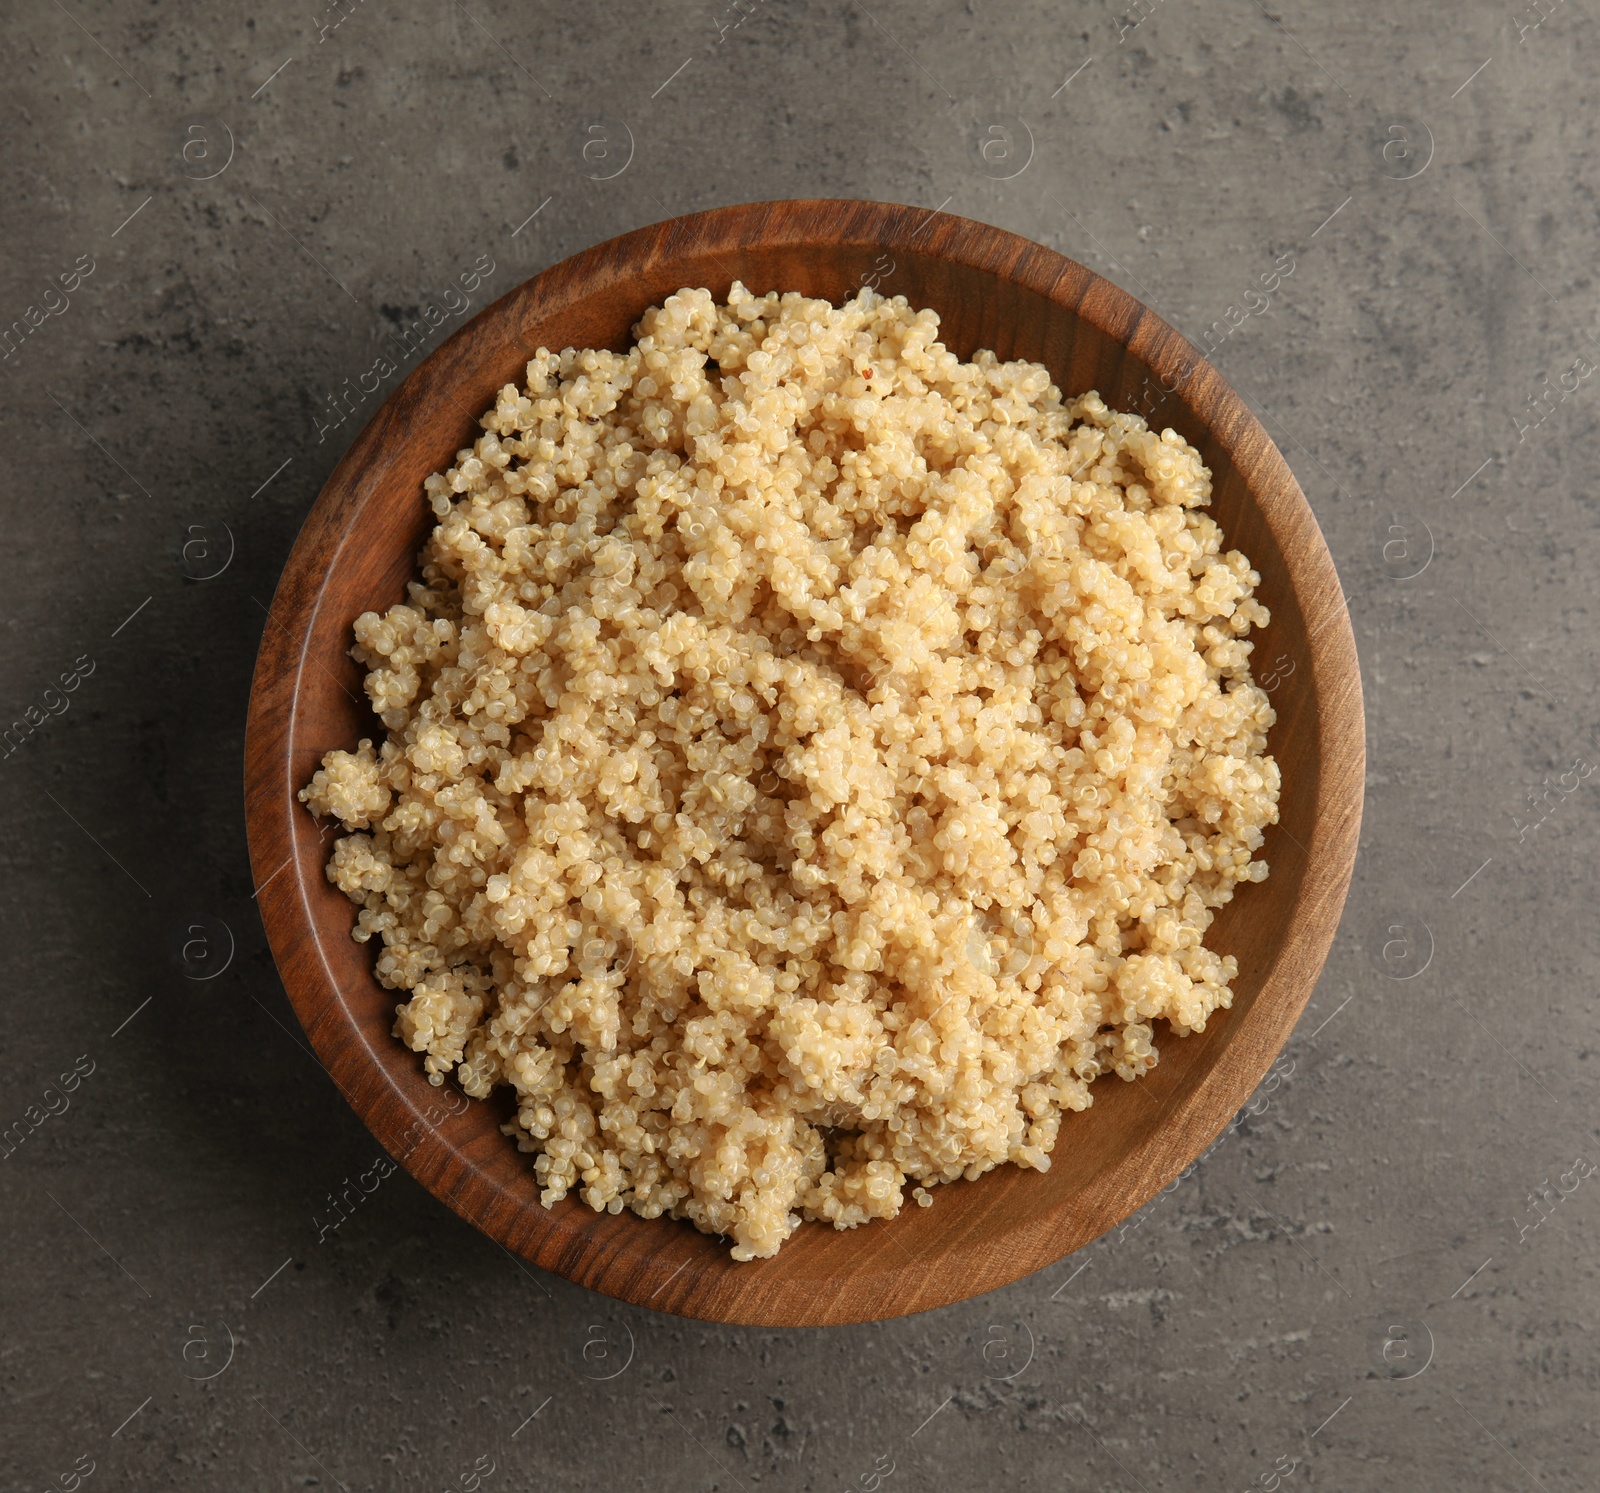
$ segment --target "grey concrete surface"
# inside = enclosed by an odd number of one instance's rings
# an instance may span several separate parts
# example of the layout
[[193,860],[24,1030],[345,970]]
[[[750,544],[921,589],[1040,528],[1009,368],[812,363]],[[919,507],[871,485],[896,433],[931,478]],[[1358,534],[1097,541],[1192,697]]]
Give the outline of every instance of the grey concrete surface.
[[[0,1488],[151,1489],[1045,1489],[1579,1489],[1595,1486],[1600,1179],[1582,1176],[1597,1148],[1596,662],[1600,40],[1592,7],[1154,0],[1117,4],[774,0],[585,7],[358,0],[317,8],[18,0],[4,22],[0,435],[8,558],[0,709],[47,718],[3,763],[4,1124],[45,1115],[0,1161]],[[988,220],[1063,250],[1143,296],[1192,338],[1218,324],[1216,360],[1277,436],[1315,507],[1348,588],[1367,694],[1371,770],[1357,883],[1325,976],[1270,1088],[1191,1176],[1122,1231],[995,1295],[916,1318],[824,1332],[723,1329],[624,1307],[518,1265],[398,1172],[322,1243],[313,1218],[379,1150],[304,1048],[256,919],[243,841],[240,766],[247,682],[277,573],[318,487],[373,406],[327,429],[326,396],[370,365],[383,335],[484,255],[494,264],[473,303],[628,227],[727,202],[799,195],[873,196]],[[1264,308],[1244,299],[1280,255],[1294,265]]]

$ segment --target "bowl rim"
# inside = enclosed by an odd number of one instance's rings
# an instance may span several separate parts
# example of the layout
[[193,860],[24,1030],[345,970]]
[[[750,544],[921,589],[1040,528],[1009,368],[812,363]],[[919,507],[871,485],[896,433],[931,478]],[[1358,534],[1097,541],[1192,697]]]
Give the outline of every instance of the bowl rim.
[[[1248,1013],[1252,1041],[1239,1034],[1123,1162],[1113,1167],[1128,1217],[1200,1155],[1249,1096],[1289,1037],[1327,957],[1353,873],[1363,800],[1365,751],[1361,682],[1349,616],[1333,562],[1309,504],[1280,452],[1249,408],[1201,353],[1149,307],[1077,262],[1005,229],[925,208],[852,199],[796,199],[733,205],[650,224],[593,246],[536,274],[487,306],[411,370],[346,449],[304,520],[275,590],[252,681],[245,739],[246,821],[255,899],[289,1000],[325,1070],[373,1134],[428,1190],[510,1252],[627,1303],[712,1321],[761,1325],[829,1325],[926,1311],[998,1288],[1082,1248],[1116,1222],[1084,1232],[1079,1214],[1094,1213],[1102,1187],[1048,1211],[1007,1247],[954,1245],[936,1268],[909,1272],[893,1252],[863,1247],[861,1271],[878,1306],[865,1308],[860,1293],[790,1286],[769,1271],[760,1291],[741,1288],[739,1272],[684,1270],[706,1252],[691,1241],[635,1256],[616,1242],[595,1239],[604,1219],[573,1198],[549,1211],[539,1206],[531,1173],[527,1195],[515,1199],[437,1124],[424,1120],[343,1002],[310,899],[314,882],[325,888],[325,848],[298,829],[307,812],[295,797],[310,768],[297,769],[295,731],[325,574],[376,485],[395,419],[450,370],[453,358],[489,321],[549,316],[636,266],[671,259],[678,248],[733,255],[756,240],[763,247],[853,246],[912,252],[989,274],[1059,304],[1143,361],[1229,457],[1279,546],[1293,595],[1324,601],[1330,613],[1307,635],[1320,761],[1311,836],[1299,891],[1280,945]],[[1183,1145],[1162,1144],[1162,1132],[1183,1134]]]

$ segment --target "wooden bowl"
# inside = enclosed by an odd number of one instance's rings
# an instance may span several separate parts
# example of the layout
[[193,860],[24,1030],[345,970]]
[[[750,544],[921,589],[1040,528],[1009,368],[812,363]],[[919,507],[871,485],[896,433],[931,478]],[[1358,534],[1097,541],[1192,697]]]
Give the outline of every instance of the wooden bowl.
[[[262,918],[290,999],[328,1072],[381,1143],[429,1190],[511,1252],[623,1302],[710,1320],[767,1325],[836,1324],[919,1312],[989,1291],[1063,1258],[1133,1213],[1207,1147],[1263,1078],[1306,1004],[1335,932],[1355,858],[1364,779],[1363,713],[1356,654],[1338,578],[1312,513],[1283,458],[1238,396],[1178,333],[1123,291],[1061,255],[997,228],[925,210],[866,202],[817,200],[753,204],[693,215],[624,234],[545,271],[485,309],[410,373],[338,464],[303,526],[276,593],[253,679],[246,748],[248,832]],[[935,1189],[935,1204],[845,1233],[807,1222],[773,1259],[736,1265],[724,1244],[683,1222],[597,1214],[571,1197],[548,1211],[539,1205],[532,1164],[497,1128],[509,1108],[429,1086],[418,1058],[390,1034],[397,997],[374,980],[372,950],[351,941],[354,908],[323,874],[331,843],[296,797],[326,750],[381,736],[349,654],[356,615],[400,601],[431,520],[421,483],[477,435],[476,419],[539,346],[627,348],[639,314],[681,287],[707,287],[720,299],[736,277],[754,291],[797,290],[839,302],[865,283],[941,313],[945,343],[964,358],[980,348],[1044,363],[1065,395],[1096,387],[1112,407],[1137,410],[1193,441],[1215,476],[1213,510],[1228,543],[1250,556],[1273,621],[1257,638],[1256,673],[1279,713],[1270,744],[1282,770],[1281,824],[1267,832],[1268,881],[1242,887],[1206,940],[1239,961],[1233,1006],[1186,1040],[1158,1028],[1160,1067],[1136,1084],[1103,1077],[1089,1112],[1067,1118],[1048,1174],[1008,1167]]]

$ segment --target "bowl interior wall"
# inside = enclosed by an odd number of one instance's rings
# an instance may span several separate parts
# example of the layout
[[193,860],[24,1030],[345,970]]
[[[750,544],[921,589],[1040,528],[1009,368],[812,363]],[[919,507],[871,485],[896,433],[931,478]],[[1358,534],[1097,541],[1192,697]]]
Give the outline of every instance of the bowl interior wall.
[[[884,290],[940,312],[946,345],[963,358],[980,348],[1044,363],[1067,396],[1095,386],[1113,408],[1148,408],[1152,426],[1170,425],[1198,446],[1214,473],[1214,512],[1229,546],[1244,549],[1261,576],[1258,594],[1273,614],[1272,626],[1257,635],[1256,661],[1304,655],[1306,631],[1276,540],[1221,446],[1184,401],[1182,386],[1168,394],[1142,359],[1063,305],[978,269],[896,248],[892,273],[883,273],[880,247],[866,243],[829,250],[757,247],[681,259],[669,268],[630,268],[626,280],[565,300],[560,283],[525,305],[520,323],[503,327],[488,357],[480,344],[469,363],[452,361],[450,343],[412,375],[419,397],[456,410],[449,418],[408,424],[388,405],[385,459],[361,481],[350,527],[329,569],[340,577],[317,602],[291,746],[304,782],[322,751],[382,732],[367,708],[349,648],[355,615],[399,602],[431,520],[420,485],[478,433],[476,418],[506,382],[522,383],[525,360],[538,345],[627,348],[639,313],[684,285],[704,286],[722,298],[736,277],[753,290],[799,290],[838,302],[878,273]],[[1050,1208],[1065,1251],[1098,1233],[1105,1223],[1072,1203],[1149,1137],[1153,1121],[1183,1099],[1247,1013],[1276,957],[1275,935],[1295,905],[1315,813],[1318,743],[1310,680],[1289,678],[1273,697],[1279,716],[1271,744],[1280,761],[1293,760],[1282,800],[1283,825],[1267,834],[1272,877],[1240,892],[1207,941],[1239,960],[1233,1012],[1217,1014],[1205,1035],[1182,1040],[1160,1031],[1161,1065],[1137,1086],[1107,1078],[1096,1084],[1093,1109],[1065,1120],[1051,1170],[1043,1176],[1006,1166],[976,1181],[939,1189],[933,1209],[909,1208],[891,1223],[848,1234],[806,1224],[779,1256],[784,1276],[825,1288],[849,1252],[853,1269],[903,1270],[906,1259],[931,1260],[981,1234],[998,1239]],[[375,1063],[406,1107],[420,1114],[441,1097],[422,1078],[420,1062],[390,1035],[396,996],[378,986],[371,971],[373,951],[348,939],[354,909],[319,876],[312,889],[322,958]],[[611,1248],[621,1270],[632,1252],[692,1260],[707,1275],[734,1268],[753,1281],[776,1262],[731,1267],[724,1246],[670,1220],[600,1219],[571,1199],[555,1208],[558,1228],[539,1256],[552,1263],[562,1248]],[[441,1128],[474,1169],[504,1194],[504,1208],[524,1207],[537,1197],[531,1162],[500,1135],[490,1106],[476,1105]],[[330,847],[307,814],[295,825],[302,855],[320,866]],[[605,1265],[585,1277],[604,1285]]]

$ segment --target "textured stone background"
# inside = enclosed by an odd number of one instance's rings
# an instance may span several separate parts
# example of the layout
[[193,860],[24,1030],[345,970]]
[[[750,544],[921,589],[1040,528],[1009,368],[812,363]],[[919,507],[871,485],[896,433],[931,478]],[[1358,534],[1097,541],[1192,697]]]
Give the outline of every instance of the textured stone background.
[[[343,9],[27,0],[6,13],[1,297],[0,434],[10,555],[0,706],[11,720],[64,707],[3,761],[6,1127],[81,1057],[90,1075],[0,1163],[0,1487],[36,1489],[93,1461],[91,1488],[459,1488],[491,1460],[484,1488],[1275,1489],[1278,1477],[1342,1489],[1591,1487],[1595,1451],[1598,1179],[1579,1180],[1596,1145],[1595,779],[1596,380],[1600,47],[1591,10],[1409,4],[1146,0],[1137,6],[786,0],[568,7],[346,0]],[[1362,856],[1340,939],[1271,1090],[1186,1181],[1125,1231],[995,1295],[913,1319],[822,1332],[724,1329],[629,1309],[518,1265],[397,1172],[324,1244],[311,1218],[378,1150],[306,1051],[256,922],[243,840],[240,760],[248,678],[276,575],[318,486],[377,400],[318,438],[328,396],[479,255],[495,265],[474,306],[591,243],[664,216],[745,199],[858,195],[947,209],[1040,239],[1114,278],[1197,339],[1287,254],[1294,270],[1215,354],[1281,443],[1316,509],[1345,580],[1364,667],[1371,763]],[[580,145],[596,123],[625,169],[602,181]]]

